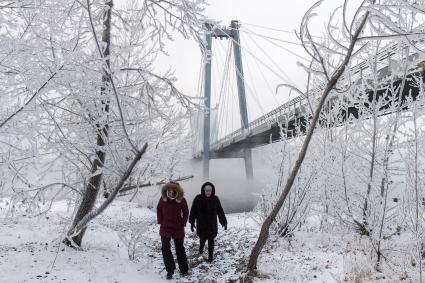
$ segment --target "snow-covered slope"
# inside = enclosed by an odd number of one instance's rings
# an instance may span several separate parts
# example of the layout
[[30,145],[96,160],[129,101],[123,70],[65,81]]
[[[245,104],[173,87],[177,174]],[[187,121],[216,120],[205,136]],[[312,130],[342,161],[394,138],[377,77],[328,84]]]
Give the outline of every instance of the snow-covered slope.
[[[69,224],[71,214],[65,202],[55,202],[50,212],[38,217],[20,217],[7,215],[6,209],[0,209],[0,283],[41,282],[51,282],[142,283],[170,282],[165,280],[165,271],[161,256],[159,231],[154,210],[141,207],[134,203],[116,201],[98,218],[90,224],[83,242],[83,251],[77,251],[60,243]],[[391,278],[374,274],[371,267],[364,264],[367,260],[360,250],[356,251],[350,246],[362,246],[353,238],[344,237],[344,233],[317,231],[315,221],[306,224],[310,229],[295,232],[295,236],[291,240],[273,237],[260,257],[259,264],[260,275],[254,282],[352,282],[359,279],[363,282],[400,282],[400,277]],[[172,282],[238,282],[245,272],[244,267],[261,225],[256,221],[254,213],[228,214],[229,223],[227,232],[220,228],[216,241],[215,258],[212,264],[206,262],[206,255],[198,255],[198,238],[186,227],[185,245],[191,271],[187,277],[181,277],[177,269]],[[353,262],[355,251],[357,257],[363,258],[363,262]]]

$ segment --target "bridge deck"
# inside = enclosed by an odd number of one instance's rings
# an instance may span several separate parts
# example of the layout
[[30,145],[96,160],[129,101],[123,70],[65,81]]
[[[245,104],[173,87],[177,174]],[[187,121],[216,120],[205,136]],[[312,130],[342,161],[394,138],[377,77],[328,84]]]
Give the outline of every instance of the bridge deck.
[[[222,138],[214,143],[210,147],[210,154],[211,158],[221,158],[242,157],[244,148],[252,148],[273,142],[278,141],[283,137],[288,138],[304,133],[307,120],[311,118],[311,113],[309,102],[306,97],[299,96],[289,101],[255,120],[250,123],[246,129],[239,129]],[[424,79],[424,72],[416,67],[411,69],[408,74],[401,95],[402,107],[406,109],[407,97],[410,95],[414,101],[419,94],[419,90],[416,85],[413,78],[418,76]],[[340,110],[338,114],[344,120],[350,116],[352,118],[359,118],[359,112],[363,109],[370,109],[374,96],[373,91],[367,91],[368,101],[348,107],[346,110]],[[381,107],[380,112],[382,116],[391,113],[391,99],[393,99],[387,90],[388,85],[380,87],[375,96],[377,100],[383,97],[389,102]],[[367,68],[367,64],[363,62],[350,69],[356,78],[357,84],[360,84],[361,78]],[[378,54],[378,60],[390,59],[396,51],[393,45]],[[382,80],[391,74],[390,64],[385,64],[387,65],[378,71],[378,78]],[[394,88],[400,87],[402,79],[400,78],[392,82]],[[334,94],[330,99],[332,106],[336,101],[341,95]],[[413,54],[409,56],[409,61],[414,61],[418,59],[418,54]],[[202,156],[202,152],[195,152],[192,157],[199,158]],[[321,90],[317,90],[310,97],[317,97]]]

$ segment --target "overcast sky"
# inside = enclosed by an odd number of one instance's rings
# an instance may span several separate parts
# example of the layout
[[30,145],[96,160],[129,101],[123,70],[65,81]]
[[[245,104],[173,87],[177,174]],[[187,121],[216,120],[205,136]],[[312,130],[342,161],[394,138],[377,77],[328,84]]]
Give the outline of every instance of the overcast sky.
[[[289,31],[298,30],[302,17],[306,10],[317,0],[304,0],[300,1],[294,0],[265,0],[261,1],[247,0],[211,0],[209,5],[206,10],[206,14],[208,18],[219,21],[224,25],[228,25],[231,20],[235,19],[241,21],[243,27],[245,23],[275,28]],[[197,78],[201,55],[197,44],[190,40],[184,40],[178,37],[175,41],[168,44],[167,51],[171,54],[167,59],[176,71],[180,80],[179,84],[186,92],[192,92],[194,88],[193,83]],[[329,7],[343,4],[343,0],[325,0],[322,6],[326,7],[317,11],[321,11],[313,27],[318,34],[324,30],[324,21],[329,15],[330,11]],[[281,39],[290,39],[295,41],[295,37],[284,33],[280,33]],[[246,24],[245,26],[258,33],[261,29]],[[294,57],[282,51],[281,57]],[[264,29],[265,35],[270,35],[270,30]],[[291,48],[293,51],[298,49]]]
[[[206,10],[206,17],[218,21],[227,26],[233,18],[242,23],[241,44],[243,48],[243,66],[246,78],[249,121],[251,121],[259,116],[268,112],[289,99],[294,98],[296,94],[289,95],[287,90],[281,88],[276,95],[275,91],[277,84],[291,82],[303,90],[305,85],[305,72],[296,66],[296,61],[304,61],[289,52],[293,52],[307,57],[300,46],[273,40],[279,47],[253,34],[254,33],[293,42],[297,41],[295,35],[283,32],[298,30],[302,17],[306,11],[316,0],[289,1],[285,0],[265,0],[261,1],[245,0],[211,0],[209,6]],[[185,40],[177,36],[175,41],[168,44],[166,50],[170,55],[159,60],[158,65],[165,70],[169,67],[173,69],[178,80],[176,84],[184,93],[193,96],[199,95],[197,91],[201,59],[201,53],[197,44],[192,40]],[[218,102],[227,45],[227,41],[213,40],[213,105]],[[321,8],[317,10],[319,14],[312,24],[312,34],[321,35],[325,29],[325,19],[330,17],[331,8],[342,4],[343,0],[325,0]],[[227,94],[234,98],[233,112],[237,111],[237,94]],[[280,75],[279,77],[263,65],[267,65]],[[231,104],[232,98],[227,98],[227,103]],[[273,28],[280,31],[259,27],[259,26]],[[257,56],[263,64],[253,57]],[[227,112],[231,112],[230,106],[228,106]],[[282,47],[291,51],[285,51]]]

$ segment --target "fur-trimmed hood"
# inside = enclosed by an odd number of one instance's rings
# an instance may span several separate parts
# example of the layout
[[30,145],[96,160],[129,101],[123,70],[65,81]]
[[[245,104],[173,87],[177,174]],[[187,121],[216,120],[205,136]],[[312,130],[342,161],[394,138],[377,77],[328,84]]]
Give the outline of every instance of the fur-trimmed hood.
[[162,199],[164,202],[168,201],[167,192],[168,189],[172,189],[173,190],[177,193],[176,198],[175,197],[176,202],[180,203],[184,197],[184,190],[178,183],[170,182],[164,185],[161,190],[161,195]]

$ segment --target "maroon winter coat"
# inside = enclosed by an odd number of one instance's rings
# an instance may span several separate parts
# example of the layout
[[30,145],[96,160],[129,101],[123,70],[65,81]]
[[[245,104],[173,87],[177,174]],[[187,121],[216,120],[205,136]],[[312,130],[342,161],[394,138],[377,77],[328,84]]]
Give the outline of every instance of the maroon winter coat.
[[[182,239],[185,235],[184,228],[187,222],[189,212],[186,200],[185,201],[183,189],[177,184],[175,183],[169,183],[164,185],[161,191],[161,197],[158,203],[157,208],[157,220],[160,225],[160,235],[163,237],[177,238]],[[168,198],[166,193],[167,189],[173,189],[176,193],[176,198],[172,199]]]

